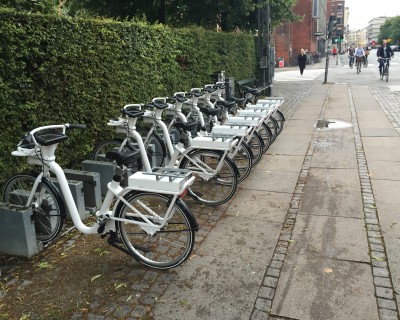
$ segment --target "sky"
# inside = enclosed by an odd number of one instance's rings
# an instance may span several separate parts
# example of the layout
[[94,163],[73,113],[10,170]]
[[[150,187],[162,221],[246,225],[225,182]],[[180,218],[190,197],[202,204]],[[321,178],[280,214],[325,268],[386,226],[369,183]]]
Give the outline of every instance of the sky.
[[380,0],[376,1],[360,0],[345,0],[345,6],[349,8],[349,30],[359,29],[367,27],[369,21],[374,18],[381,16],[385,16],[390,17],[400,15],[400,0]]

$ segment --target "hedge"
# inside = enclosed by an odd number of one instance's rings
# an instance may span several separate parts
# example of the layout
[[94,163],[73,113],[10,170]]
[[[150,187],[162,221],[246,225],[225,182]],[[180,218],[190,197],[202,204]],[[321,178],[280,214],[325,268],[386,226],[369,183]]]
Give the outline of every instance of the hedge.
[[58,162],[64,167],[78,168],[82,160],[88,159],[96,143],[114,134],[105,124],[112,117],[118,116],[120,108],[128,103],[145,103],[157,96],[171,96],[174,92],[188,90],[192,87],[200,87],[211,82],[211,74],[218,70],[225,70],[227,75],[242,79],[255,74],[256,63],[254,35],[213,32],[198,28],[174,29],[160,25],[151,25],[141,22],[119,22],[107,20],[79,20],[50,15],[24,14],[2,9],[0,13],[0,104],[2,112],[0,138],[0,185],[12,174],[28,169],[25,160],[11,157],[11,152],[24,133],[40,125],[67,123],[86,123],[89,129],[70,133],[68,141],[60,145],[57,155]]

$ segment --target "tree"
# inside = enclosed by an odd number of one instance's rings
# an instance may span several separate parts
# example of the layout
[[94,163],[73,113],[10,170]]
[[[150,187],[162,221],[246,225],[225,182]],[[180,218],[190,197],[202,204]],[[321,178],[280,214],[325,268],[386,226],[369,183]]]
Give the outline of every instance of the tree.
[[258,6],[263,6],[269,1],[271,10],[272,23],[273,27],[283,21],[296,21],[301,19],[290,10],[297,1],[293,0],[194,0],[78,0],[67,0],[66,5],[68,14],[73,16],[82,15],[97,16],[122,20],[127,19],[140,18],[144,17],[148,22],[153,23],[157,22],[176,27],[183,27],[193,25],[201,26],[207,29],[216,29],[218,25],[223,31],[232,31],[237,27],[242,30],[253,30],[257,28],[257,10]]
[[0,7],[13,9],[19,12],[39,13],[46,14],[52,14],[56,13],[56,9],[57,7],[58,1],[52,0],[39,0],[35,1],[31,0],[0,0]]
[[394,16],[396,17],[388,18],[385,22],[380,28],[380,33],[378,39],[378,40],[381,44],[382,39],[391,39],[391,44],[400,44],[400,16]]

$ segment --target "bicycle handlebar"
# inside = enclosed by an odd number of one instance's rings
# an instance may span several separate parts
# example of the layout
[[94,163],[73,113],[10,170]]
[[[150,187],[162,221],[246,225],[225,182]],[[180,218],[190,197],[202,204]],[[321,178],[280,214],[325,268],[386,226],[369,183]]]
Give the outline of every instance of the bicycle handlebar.
[[85,124],[65,124],[66,128],[69,129],[86,129],[87,127],[87,125]]

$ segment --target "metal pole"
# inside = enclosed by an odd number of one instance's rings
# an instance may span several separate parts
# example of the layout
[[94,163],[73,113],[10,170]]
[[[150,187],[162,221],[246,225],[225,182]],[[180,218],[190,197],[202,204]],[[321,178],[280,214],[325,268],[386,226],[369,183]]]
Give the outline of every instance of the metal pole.
[[268,96],[272,96],[272,88],[271,90],[272,82],[272,73],[271,68],[273,68],[272,64],[271,63],[271,43],[270,45],[271,39],[271,26],[270,11],[270,7],[269,0],[266,7],[266,21],[267,25],[266,30],[266,37],[267,61],[267,83],[269,86],[265,91],[266,95]]
[[326,59],[325,70],[325,75],[323,84],[326,84],[327,83],[327,79],[329,64],[329,56],[327,47],[328,45],[329,40],[327,39],[326,43],[325,44]]
[[230,82],[228,78],[226,76],[225,80],[224,85],[225,83],[225,98],[226,100],[231,97],[230,86]]

